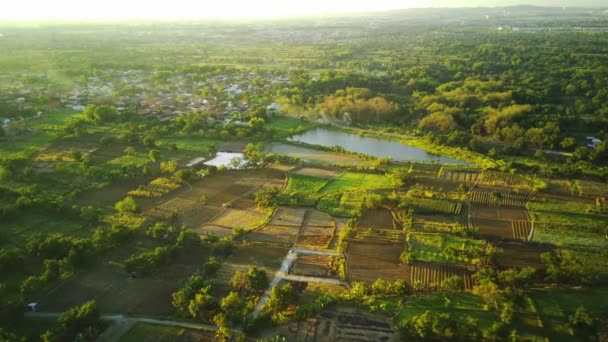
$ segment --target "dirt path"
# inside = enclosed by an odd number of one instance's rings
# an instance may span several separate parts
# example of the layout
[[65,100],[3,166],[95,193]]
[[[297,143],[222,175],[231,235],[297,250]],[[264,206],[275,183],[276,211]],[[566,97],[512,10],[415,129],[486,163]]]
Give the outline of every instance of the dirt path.
[[338,285],[348,286],[348,283],[345,282],[338,279],[333,278],[315,277],[308,276],[290,275],[284,275],[281,279],[300,282],[306,282],[325,283],[329,284]]
[[255,318],[259,315],[264,306],[268,300],[272,290],[282,279],[287,280],[305,282],[312,282],[334,284],[347,286],[348,284],[338,279],[318,277],[314,277],[290,275],[288,274],[291,267],[297,256],[298,255],[314,255],[337,256],[342,255],[341,253],[330,251],[325,251],[311,250],[294,248],[289,250],[281,265],[281,268],[276,272],[274,277],[269,286],[260,299],[252,313],[252,317]]
[[281,267],[276,273],[268,288],[261,297],[252,313],[252,317],[255,318],[259,315],[262,309],[268,300],[271,292],[274,287],[283,279],[283,276],[287,274],[297,254],[293,253],[293,250],[290,250],[282,262]]

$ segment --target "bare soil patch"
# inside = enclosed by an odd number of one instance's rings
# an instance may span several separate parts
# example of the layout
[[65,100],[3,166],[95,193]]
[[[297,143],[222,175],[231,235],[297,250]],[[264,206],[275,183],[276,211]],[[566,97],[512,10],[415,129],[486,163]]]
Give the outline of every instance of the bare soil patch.
[[510,268],[519,268],[531,266],[538,270],[543,270],[547,267],[541,262],[540,254],[551,250],[551,248],[547,246],[526,244],[527,243],[507,243],[498,245],[504,252],[498,254],[496,263],[501,268],[507,269]]
[[472,218],[472,224],[479,229],[480,234],[487,237],[491,238],[495,238],[512,239],[513,235],[512,222],[507,220],[484,219],[475,217],[476,218]]
[[305,276],[322,277],[333,278],[337,277],[337,273],[329,269],[330,264],[331,265],[333,257],[329,256],[321,255],[299,255],[295,260],[290,272],[290,274],[300,275]]
[[370,241],[349,241],[347,250],[348,258],[348,275],[351,281],[361,281],[370,283],[379,278],[391,281],[402,279],[409,282],[410,266],[401,264],[399,259],[403,249],[403,245],[396,243],[374,243]]
[[279,208],[274,215],[269,225],[280,226],[289,226],[300,227],[303,221],[306,212],[306,208]]
[[266,242],[264,243],[278,244],[287,246],[291,246],[295,241],[297,235],[299,231],[300,227],[297,226],[277,225],[270,224],[262,228],[249,233],[242,236],[241,240],[245,241]]
[[397,225],[394,221],[390,210],[386,209],[372,209],[368,210],[364,210],[363,214],[357,223],[357,227],[362,228],[385,229],[395,229]]
[[250,229],[259,226],[261,222],[266,215],[262,212],[236,209],[228,209],[220,215],[211,222],[212,225],[220,226],[229,228],[240,227],[238,228]]
[[180,224],[183,224],[189,227],[196,228],[200,227],[219,214],[222,210],[221,208],[199,204],[198,204],[185,211],[180,219]]

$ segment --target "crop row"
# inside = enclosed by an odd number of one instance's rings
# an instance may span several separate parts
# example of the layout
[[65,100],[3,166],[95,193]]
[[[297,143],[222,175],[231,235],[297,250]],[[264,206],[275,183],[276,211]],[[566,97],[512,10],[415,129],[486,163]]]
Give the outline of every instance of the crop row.
[[488,205],[498,205],[514,207],[522,207],[526,205],[528,201],[533,197],[533,193],[526,194],[506,193],[493,193],[486,191],[472,191],[469,195],[469,202],[474,203]]
[[389,229],[354,229],[355,234],[354,235],[353,240],[367,241],[372,240],[375,242],[400,242],[404,241],[403,233],[399,230]]
[[528,240],[532,227],[532,225],[530,221],[526,221],[518,220],[516,221],[512,221],[513,238],[517,240]]
[[446,171],[442,173],[440,178],[451,181],[455,183],[469,184],[473,184],[477,182],[479,175],[478,173],[470,172],[460,172]]
[[424,198],[413,198],[408,201],[407,205],[414,208],[414,212],[422,214],[436,214],[455,215],[459,215],[462,209],[462,202],[447,200],[434,199]]
[[444,280],[454,276],[459,276],[463,278],[463,287],[470,290],[473,286],[473,280],[470,271],[462,267],[454,266],[439,265],[428,263],[414,263],[411,268],[411,273],[410,278],[412,283],[419,282],[426,288],[435,288],[441,284]]
[[494,171],[484,171],[479,178],[479,183],[485,185],[500,186],[510,188],[533,189],[535,185],[533,181],[527,179],[520,175]]

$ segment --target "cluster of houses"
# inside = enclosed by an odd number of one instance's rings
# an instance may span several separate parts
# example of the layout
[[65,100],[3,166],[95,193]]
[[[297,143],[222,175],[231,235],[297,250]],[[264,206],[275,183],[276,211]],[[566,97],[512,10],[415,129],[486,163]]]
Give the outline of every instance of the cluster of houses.
[[[256,73],[241,73],[236,75],[220,74],[199,82],[193,81],[188,74],[175,74],[161,84],[154,83],[151,72],[131,70],[124,71],[104,70],[102,76],[82,77],[79,82],[66,86],[61,90],[23,84],[22,80],[14,80],[10,87],[5,83],[0,92],[4,96],[23,107],[29,106],[33,108],[40,105],[40,97],[48,98],[47,107],[52,108],[64,107],[80,112],[89,104],[113,104],[119,113],[129,110],[138,115],[156,116],[163,120],[169,120],[183,113],[203,111],[219,116],[228,116],[235,112],[243,113],[249,109],[249,104],[244,93],[254,94],[275,84],[287,84],[290,80],[284,76],[271,76],[264,85],[255,84]],[[207,87],[214,90],[204,97],[201,91]],[[280,106],[273,104],[268,108],[278,111]],[[47,77],[43,74],[35,77]]]

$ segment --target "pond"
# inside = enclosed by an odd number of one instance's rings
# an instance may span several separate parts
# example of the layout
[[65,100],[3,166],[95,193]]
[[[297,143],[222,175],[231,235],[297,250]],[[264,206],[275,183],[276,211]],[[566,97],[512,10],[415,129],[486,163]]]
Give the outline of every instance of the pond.
[[321,128],[317,128],[292,137],[288,140],[327,147],[340,146],[348,151],[355,152],[382,158],[388,157],[395,161],[406,162],[412,161],[429,162],[437,162],[443,164],[456,164],[469,165],[470,163],[463,161],[429,153],[421,149],[398,142],[377,138],[362,136],[355,134]]
[[265,153],[269,153],[286,155],[300,159],[305,162],[312,163],[318,163],[330,165],[369,165],[370,163],[355,156],[339,155],[333,152],[329,152],[283,143],[275,143],[277,142],[265,145]]

